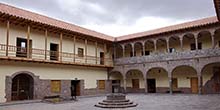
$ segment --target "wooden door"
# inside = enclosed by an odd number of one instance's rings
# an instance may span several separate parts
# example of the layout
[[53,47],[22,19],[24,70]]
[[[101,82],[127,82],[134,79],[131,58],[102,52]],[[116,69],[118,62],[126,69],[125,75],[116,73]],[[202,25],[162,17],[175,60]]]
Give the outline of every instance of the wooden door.
[[178,89],[178,82],[177,78],[172,78],[172,90],[175,91]]
[[132,79],[132,87],[136,89],[137,89],[141,88],[139,86],[139,79]]
[[194,93],[198,93],[198,78],[194,77],[196,78],[191,78],[191,92]]
[[80,96],[80,80],[76,85],[76,96]]

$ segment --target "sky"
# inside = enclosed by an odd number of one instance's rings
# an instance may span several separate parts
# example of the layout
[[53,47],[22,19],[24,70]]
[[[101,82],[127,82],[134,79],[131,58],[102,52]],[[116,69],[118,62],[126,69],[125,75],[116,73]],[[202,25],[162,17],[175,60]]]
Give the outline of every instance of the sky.
[[109,35],[115,37],[140,32],[146,31],[167,26],[181,23],[208,17],[215,16],[215,12],[213,0],[0,0],[0,2],[18,7],[27,10],[38,13],[44,15],[67,22],[86,28]]

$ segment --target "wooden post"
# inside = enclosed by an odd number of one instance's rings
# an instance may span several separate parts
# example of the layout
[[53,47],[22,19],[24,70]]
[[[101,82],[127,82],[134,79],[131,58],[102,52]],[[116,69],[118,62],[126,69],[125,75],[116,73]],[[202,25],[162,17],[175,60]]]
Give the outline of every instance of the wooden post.
[[62,61],[62,45],[63,35],[64,34],[60,33],[60,53],[59,51],[60,55],[60,61]]
[[107,46],[105,42],[104,45],[104,59],[103,57],[104,61],[104,66],[106,63],[106,56],[105,58],[107,51]]
[[183,46],[183,37],[180,37],[180,43],[181,51],[184,51]]
[[6,40],[6,56],[8,56],[8,51],[9,41],[9,37],[10,25],[10,21],[7,21],[7,27]]
[[143,51],[142,49],[143,53],[142,56],[145,56],[145,42],[142,43],[143,49],[142,47]]
[[198,38],[199,37],[195,36],[195,40],[196,50],[198,50]]
[[87,39],[85,39],[85,63],[87,63]]
[[45,33],[45,60],[47,60],[47,44],[48,32],[46,28]]
[[170,47],[169,43],[169,39],[170,38],[166,39],[167,47],[167,53],[169,53],[169,49]]
[[157,52],[157,40],[154,40],[154,50],[156,54]]
[[74,35],[73,44],[73,55],[74,53],[73,60],[75,64],[75,58],[76,54],[75,56],[76,51],[75,53],[76,48],[75,50],[76,42],[76,37]]
[[27,58],[30,58],[30,50],[31,52],[30,47],[30,26],[28,24],[27,35]]
[[98,55],[97,57],[97,52],[98,44],[96,40],[95,45],[95,51],[96,63],[97,65]]

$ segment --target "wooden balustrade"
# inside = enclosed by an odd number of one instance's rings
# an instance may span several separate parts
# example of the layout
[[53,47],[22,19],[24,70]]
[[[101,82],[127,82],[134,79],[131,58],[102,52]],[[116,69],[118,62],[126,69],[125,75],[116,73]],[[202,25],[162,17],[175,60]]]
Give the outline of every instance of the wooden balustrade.
[[[7,57],[19,59],[17,58],[21,58],[22,61],[24,58],[29,59],[45,61],[50,61],[52,62],[56,61],[57,62],[61,62],[77,64],[85,64],[92,65],[96,66],[96,65],[112,67],[113,63],[113,62],[111,58],[102,58],[95,56],[88,56],[90,55],[85,56],[85,55],[82,57],[77,54],[65,52],[52,51],[43,49],[30,48],[28,51],[27,48],[19,47],[11,45],[8,45],[8,47],[4,44],[0,44],[0,57],[6,57],[6,51],[8,48],[8,55]],[[29,50],[29,56],[28,58],[27,54]],[[45,55],[47,59],[48,60],[45,60]],[[60,58],[61,57],[63,58]],[[96,63],[97,62],[99,63]]]

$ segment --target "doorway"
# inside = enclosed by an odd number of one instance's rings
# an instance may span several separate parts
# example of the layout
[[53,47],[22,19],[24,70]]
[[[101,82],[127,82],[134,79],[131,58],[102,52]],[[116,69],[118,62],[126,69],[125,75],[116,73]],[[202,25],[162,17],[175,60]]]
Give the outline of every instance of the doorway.
[[122,92],[120,89],[120,80],[112,80],[112,93],[118,93]]
[[80,96],[81,94],[80,95],[81,89],[80,84],[80,80],[72,80],[71,83],[71,96]]
[[140,87],[139,83],[139,79],[132,79],[132,87],[135,89],[139,89]]
[[33,79],[30,75],[24,74],[20,74],[16,76],[12,79],[12,94],[11,92],[12,99],[11,99],[12,101],[21,100],[28,100],[33,99],[33,89],[34,83]]
[[100,52],[100,64],[103,65],[104,65],[104,52]]
[[[27,57],[27,50],[28,52],[27,47],[27,39],[23,38],[17,38],[16,43],[17,50],[16,51],[16,57]],[[31,39],[29,42],[29,48],[30,50],[29,51],[31,56],[32,41]]]
[[147,79],[148,93],[156,93],[156,80],[154,79]]
[[59,54],[58,50],[59,48],[58,44],[50,43],[50,60],[54,60],[58,61]]
[[193,77],[192,79],[191,77],[191,92],[194,93],[198,93],[198,78],[197,77]]

